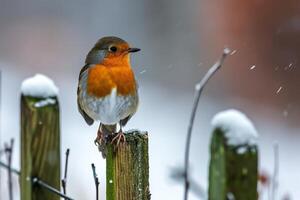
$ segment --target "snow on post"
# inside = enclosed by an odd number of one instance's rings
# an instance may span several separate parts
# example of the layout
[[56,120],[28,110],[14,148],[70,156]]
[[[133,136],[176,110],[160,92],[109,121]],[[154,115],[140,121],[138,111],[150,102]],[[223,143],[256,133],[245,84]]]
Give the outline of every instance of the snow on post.
[[257,199],[258,156],[257,140],[258,136],[257,132],[254,126],[247,116],[238,110],[230,109],[216,114],[212,120],[213,132],[211,142],[211,156],[209,172],[209,200],[228,199],[242,199],[246,200]]
[[21,198],[23,200],[39,199],[48,200],[57,200],[61,199],[57,195],[50,193],[36,184],[32,184],[29,180],[31,177],[32,181],[36,177],[55,188],[60,188],[60,125],[59,104],[57,98],[58,90],[53,81],[43,75],[38,74],[33,77],[24,80],[21,87],[21,168],[20,180]]
[[256,145],[257,141],[258,134],[254,126],[250,120],[248,119],[246,115],[241,112],[237,110],[231,109],[232,110],[227,110],[216,114],[212,120],[212,124],[214,128],[215,129],[220,128],[223,132],[227,140],[227,144],[230,145],[236,146],[245,145],[247,144],[251,146],[252,145]]
[[33,97],[42,98],[53,97],[58,95],[58,89],[52,80],[46,76],[41,74],[36,74],[35,76],[28,78],[24,80],[21,87],[21,91],[24,96],[29,96]]

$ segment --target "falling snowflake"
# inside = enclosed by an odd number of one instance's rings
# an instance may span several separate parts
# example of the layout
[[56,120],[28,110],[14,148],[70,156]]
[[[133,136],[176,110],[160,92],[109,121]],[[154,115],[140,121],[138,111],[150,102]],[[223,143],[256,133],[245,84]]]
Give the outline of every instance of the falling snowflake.
[[281,85],[276,92],[276,94],[279,94],[280,92],[283,88]]
[[147,71],[145,70],[143,70],[139,73],[142,74],[143,74]]
[[237,51],[238,50],[233,50],[230,54],[230,55],[234,55]]
[[256,68],[256,65],[252,65],[250,68],[250,70],[252,70]]

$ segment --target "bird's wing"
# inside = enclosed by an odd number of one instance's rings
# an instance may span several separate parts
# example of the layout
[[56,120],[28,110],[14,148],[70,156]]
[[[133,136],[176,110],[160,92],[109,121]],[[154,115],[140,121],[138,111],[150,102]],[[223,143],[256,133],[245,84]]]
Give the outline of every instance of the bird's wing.
[[[79,77],[79,82],[80,80],[82,75],[89,67],[89,65],[94,64],[100,63],[104,58],[105,56],[105,51],[101,50],[98,50],[94,47],[88,54],[85,61],[86,65],[81,69]],[[78,85],[77,95],[77,99],[78,109],[81,114],[85,120],[88,125],[92,125],[94,122],[94,120],[83,110],[79,101],[79,95],[80,89]]]
[[126,125],[131,118],[135,113],[137,109],[139,102],[138,93],[136,89],[136,93],[134,101],[136,102],[136,107],[134,111],[133,109],[133,112],[125,118],[121,120],[120,121],[120,126],[122,127]]
[[[80,90],[79,85],[78,83],[77,94],[77,101],[78,109],[80,113],[83,117],[88,125],[92,125],[94,122],[94,120],[83,110],[79,101],[79,94]],[[80,82],[81,77],[84,71],[85,72],[88,68],[90,66],[86,65],[81,69],[79,76],[79,80]]]
[[125,118],[121,120],[120,121],[121,128],[122,127],[124,127],[133,115],[132,113],[131,115],[130,115]]

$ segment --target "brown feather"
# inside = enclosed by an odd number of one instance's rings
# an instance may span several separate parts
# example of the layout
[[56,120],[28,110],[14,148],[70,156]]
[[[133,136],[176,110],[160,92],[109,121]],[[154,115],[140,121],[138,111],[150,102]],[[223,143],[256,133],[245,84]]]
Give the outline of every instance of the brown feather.
[[[94,122],[94,121],[91,117],[90,118],[87,114],[81,107],[81,105],[79,101],[79,98],[78,98],[80,90],[80,89],[78,85],[77,92],[77,101],[78,109],[80,113],[83,117],[88,125],[92,125]],[[86,65],[81,69],[79,76],[79,80],[83,72],[87,70],[89,67],[90,66]]]

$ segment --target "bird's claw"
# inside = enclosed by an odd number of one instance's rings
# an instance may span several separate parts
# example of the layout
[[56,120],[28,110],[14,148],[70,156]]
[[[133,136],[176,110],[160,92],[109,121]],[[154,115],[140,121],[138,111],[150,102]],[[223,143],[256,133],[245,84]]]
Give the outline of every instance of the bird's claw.
[[100,130],[99,132],[98,130],[97,137],[94,141],[94,144],[99,147],[101,145],[104,143],[103,134]]
[[95,146],[97,146],[101,145],[101,142],[96,138],[94,141]]
[[116,143],[115,144],[117,148],[120,144],[126,144],[126,138],[125,134],[121,131],[120,130],[112,140],[111,143],[112,144]]

